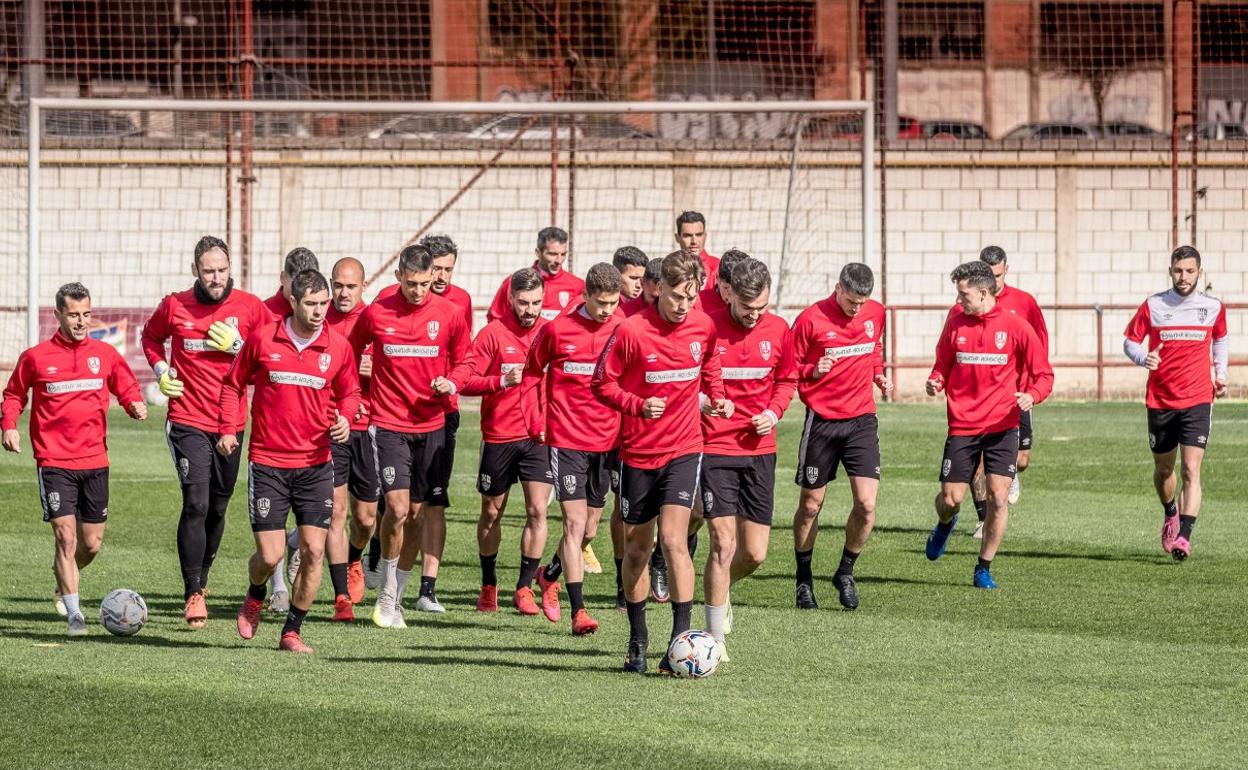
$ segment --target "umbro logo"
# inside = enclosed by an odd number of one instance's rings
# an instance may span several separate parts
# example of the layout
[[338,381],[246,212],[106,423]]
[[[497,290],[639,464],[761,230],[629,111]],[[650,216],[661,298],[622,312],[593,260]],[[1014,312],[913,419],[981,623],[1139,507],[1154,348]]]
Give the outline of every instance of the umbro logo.
[[653,363],[657,361],[657,354],[647,354],[646,359],[647,363]]
[[282,359],[281,353],[277,352],[273,352],[269,354],[269,360],[274,362],[283,360]]
[[59,371],[58,367],[54,366],[48,366],[45,372],[49,375],[55,375]]

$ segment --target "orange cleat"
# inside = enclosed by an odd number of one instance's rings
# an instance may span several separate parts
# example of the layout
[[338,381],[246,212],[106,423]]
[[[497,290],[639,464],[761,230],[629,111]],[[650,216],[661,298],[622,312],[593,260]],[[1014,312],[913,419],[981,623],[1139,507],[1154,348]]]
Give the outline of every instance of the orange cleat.
[[241,638],[248,640],[253,638],[260,622],[263,601],[246,596],[237,616],[237,629]]
[[519,589],[513,594],[513,605],[520,614],[528,616],[533,616],[538,615],[540,611],[536,603],[532,589],[526,586]]
[[333,622],[348,623],[353,623],[355,619],[353,606],[353,603],[347,595],[339,595],[335,598],[334,607],[334,612],[331,619]]
[[489,585],[481,587],[476,607],[477,611],[482,612],[495,612],[498,610],[497,589],[497,585]]
[[348,596],[352,604],[359,604],[364,598],[366,589],[364,572],[362,564],[359,560],[348,564],[347,579]]
[[557,623],[561,618],[560,597],[560,584],[558,580],[552,581],[546,580],[543,569],[539,569],[537,575],[541,593],[541,606],[546,618],[553,623]]
[[314,650],[303,642],[298,632],[290,631],[282,634],[279,644],[278,650],[304,654],[312,654]]
[[186,601],[184,615],[186,621],[188,625],[195,629],[200,629],[205,626],[208,615],[205,598],[202,592],[196,592],[189,597]]
[[599,623],[589,615],[586,609],[582,608],[577,610],[572,620],[572,632],[574,636],[583,636],[595,633],[599,628]]

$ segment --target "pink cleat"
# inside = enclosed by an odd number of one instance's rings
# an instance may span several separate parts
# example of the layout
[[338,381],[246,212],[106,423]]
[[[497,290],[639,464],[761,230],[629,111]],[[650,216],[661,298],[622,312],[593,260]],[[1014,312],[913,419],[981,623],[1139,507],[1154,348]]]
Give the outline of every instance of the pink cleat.
[[1170,553],[1175,561],[1185,561],[1190,555],[1191,548],[1190,543],[1187,538],[1180,536],[1173,541]]
[[1176,539],[1178,539],[1180,528],[1179,515],[1164,517],[1163,525],[1161,531],[1161,542],[1164,553],[1172,553],[1174,548]]
[[261,611],[263,607],[263,601],[246,596],[237,616],[237,629],[241,639],[248,640],[253,638],[260,621]]

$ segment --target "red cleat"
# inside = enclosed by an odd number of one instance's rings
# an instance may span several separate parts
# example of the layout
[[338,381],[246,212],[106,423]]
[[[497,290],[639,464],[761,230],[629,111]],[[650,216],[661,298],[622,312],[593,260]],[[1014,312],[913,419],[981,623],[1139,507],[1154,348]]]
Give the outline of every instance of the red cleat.
[[290,631],[282,634],[279,644],[278,650],[304,654],[312,654],[314,650],[303,642],[298,632]]
[[348,623],[353,623],[355,619],[353,606],[353,603],[347,595],[340,595],[335,598],[334,607],[334,612],[331,619],[333,622]]
[[497,585],[488,585],[481,587],[476,607],[477,611],[482,612],[495,612],[498,610]]
[[599,623],[589,615],[586,609],[582,608],[577,610],[572,620],[572,632],[574,636],[583,636],[595,633],[599,628]]
[[536,603],[532,589],[526,586],[519,589],[513,594],[513,605],[520,614],[528,616],[533,616],[538,615],[540,611]]
[[352,604],[359,604],[364,598],[366,588],[364,570],[360,561],[348,563],[347,580],[348,596]]
[[202,592],[196,592],[188,598],[185,605],[184,616],[188,625],[196,629],[200,629],[205,626],[208,615],[204,596]]
[[558,580],[552,581],[546,580],[543,569],[539,569],[537,576],[541,592],[541,608],[547,619],[553,623],[557,623],[561,619],[560,594],[560,584]]
[[248,640],[253,638],[260,622],[263,605],[263,601],[247,596],[239,610],[237,617],[237,629],[241,638]]

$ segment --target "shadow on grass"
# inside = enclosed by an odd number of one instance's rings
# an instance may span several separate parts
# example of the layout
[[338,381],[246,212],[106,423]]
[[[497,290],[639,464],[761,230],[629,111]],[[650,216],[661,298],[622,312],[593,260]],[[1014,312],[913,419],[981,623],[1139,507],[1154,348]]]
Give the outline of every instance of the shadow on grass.
[[[0,636],[27,639],[37,642],[52,642],[75,646],[83,644],[134,645],[151,647],[191,648],[214,649],[233,649],[240,645],[220,645],[187,639],[180,639],[163,636],[138,634],[128,637],[114,636],[101,629],[93,629],[89,635],[70,639],[63,633],[47,633],[8,628],[0,631]],[[11,618],[10,614],[0,614],[5,619]]]
[[416,654],[404,657],[354,657],[335,656],[325,658],[326,663],[345,664],[357,664],[361,663],[378,664],[388,664],[401,663],[434,666],[460,665],[474,667],[490,667],[520,669],[526,671],[539,670],[557,672],[601,672],[610,671],[614,665],[607,660],[615,661],[620,656],[602,652],[603,661],[601,665],[571,665],[548,662],[541,662],[497,659],[475,655],[436,655]]
[[[996,555],[1002,559],[1018,558],[1044,560],[1073,560],[1103,562],[1132,562],[1150,565],[1161,565],[1171,563],[1164,555],[1152,556],[1138,553],[1134,554],[1092,553],[1041,551],[1030,550],[1026,551],[1016,551],[1003,549]],[[969,550],[965,552],[947,552],[944,556],[975,556],[977,551]],[[905,553],[924,554],[922,549],[905,549]]]

